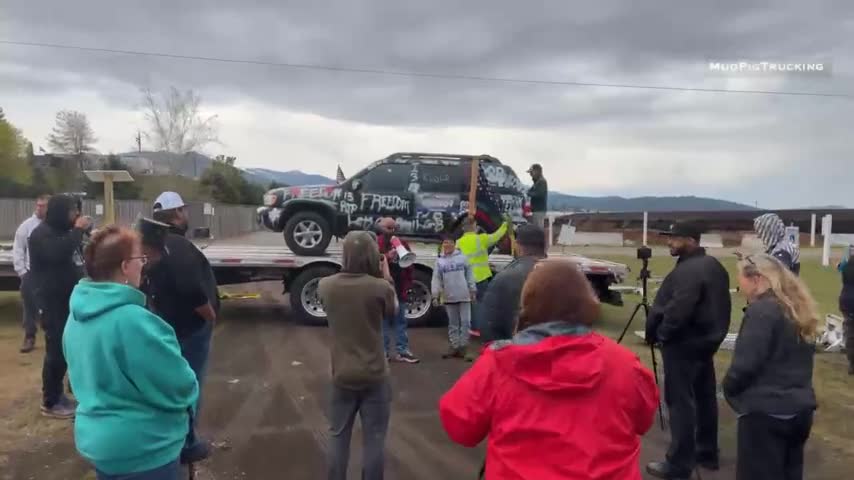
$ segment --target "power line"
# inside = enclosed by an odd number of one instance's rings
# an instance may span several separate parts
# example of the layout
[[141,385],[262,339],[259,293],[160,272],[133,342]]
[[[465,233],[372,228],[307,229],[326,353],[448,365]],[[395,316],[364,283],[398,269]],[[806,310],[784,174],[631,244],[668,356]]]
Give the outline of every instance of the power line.
[[259,60],[215,57],[132,50],[103,48],[35,42],[0,40],[0,44],[18,46],[71,50],[95,53],[105,53],[221,63],[254,65],[296,69],[314,70],[415,78],[429,78],[503,83],[613,88],[713,93],[745,94],[849,98],[854,98],[854,94],[815,92],[730,89],[649,85],[583,82],[512,78],[455,74],[447,74],[411,71],[399,71],[368,68],[346,67],[328,65],[263,61]]

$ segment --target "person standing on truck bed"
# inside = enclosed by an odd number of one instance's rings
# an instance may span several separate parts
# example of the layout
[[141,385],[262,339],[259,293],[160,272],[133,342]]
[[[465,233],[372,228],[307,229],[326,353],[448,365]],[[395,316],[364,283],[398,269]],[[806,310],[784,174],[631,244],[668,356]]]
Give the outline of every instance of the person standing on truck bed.
[[548,207],[548,184],[543,175],[542,165],[535,163],[529,168],[528,173],[530,174],[533,184],[528,193],[530,200],[532,214],[530,220],[530,222],[538,227],[545,229],[545,220]]
[[[220,306],[215,276],[207,259],[199,249],[185,236],[188,228],[188,218],[182,198],[176,192],[164,192],[156,200],[153,206],[153,216],[155,220],[169,225],[169,232],[164,239],[164,253],[159,261],[153,262],[147,273],[146,292],[150,298],[152,310],[173,327],[183,355],[196,375],[201,392],[211,345],[213,326],[218,314]],[[191,463],[209,456],[209,444],[196,438],[194,425],[190,432],[188,443],[182,456],[183,463]],[[196,414],[197,419],[202,402],[200,393]]]
[[493,275],[489,262],[489,249],[498,243],[508,232],[509,222],[506,218],[504,222],[495,232],[478,234],[476,220],[468,216],[463,222],[463,234],[456,242],[458,248],[467,258],[472,269],[477,288],[476,300],[472,305],[472,335],[479,336],[480,326],[477,322],[477,302],[481,302]]
[[34,286],[29,274],[30,268],[28,242],[30,235],[44,220],[50,195],[42,195],[37,198],[34,213],[19,226],[15,234],[13,248],[13,263],[14,269],[20,279],[20,293],[22,298],[23,312],[23,325],[25,337],[19,352],[28,353],[34,350],[37,331],[37,319],[39,312],[35,301]]
[[[392,238],[397,228],[397,223],[393,218],[387,217],[379,220],[377,224],[377,241],[380,253],[386,256],[400,306],[394,315],[386,318],[383,323],[383,332],[385,349],[390,360],[405,363],[418,363],[419,359],[410,351],[407,329],[406,309],[405,307],[412,284],[414,270],[412,266],[403,269],[399,264],[397,254],[391,243]],[[390,338],[392,333],[395,333],[396,354],[390,354]],[[409,245],[401,238],[401,242],[406,249],[410,250]]]
[[62,336],[69,314],[69,301],[74,287],[84,275],[83,268],[82,245],[84,237],[91,228],[91,219],[80,215],[82,203],[79,199],[69,195],[56,195],[49,200],[45,220],[30,235],[28,245],[31,279],[34,283],[37,307],[42,310],[42,326],[44,331],[46,348],[42,372],[43,392],[42,415],[59,419],[69,419],[74,416],[76,404],[64,395],[63,390],[67,366],[62,345]]

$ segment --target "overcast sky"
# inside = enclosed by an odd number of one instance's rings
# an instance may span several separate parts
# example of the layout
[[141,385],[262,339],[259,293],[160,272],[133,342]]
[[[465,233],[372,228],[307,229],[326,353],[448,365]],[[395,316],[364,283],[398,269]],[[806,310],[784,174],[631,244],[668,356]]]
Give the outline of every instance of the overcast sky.
[[[203,96],[205,111],[219,115],[222,146],[210,146],[205,153],[237,155],[239,166],[302,171],[333,176],[339,163],[347,175],[394,151],[419,151],[493,154],[522,174],[531,162],[542,163],[552,189],[578,195],[704,195],[774,208],[836,204],[854,206],[853,132],[854,99],[526,84],[381,75],[120,55],[0,44],[0,107],[36,146],[44,146],[57,109],[74,109],[88,114],[102,153],[131,151],[137,129],[146,127],[139,109],[141,87],[193,89]],[[305,1],[260,0],[76,1],[1,0],[0,39],[210,57],[441,74],[573,82],[854,94],[854,1],[810,0],[686,2],[682,0],[573,2],[566,0],[432,0],[428,2],[379,0]],[[723,75],[708,72],[709,59],[800,62],[832,61],[832,74]]]

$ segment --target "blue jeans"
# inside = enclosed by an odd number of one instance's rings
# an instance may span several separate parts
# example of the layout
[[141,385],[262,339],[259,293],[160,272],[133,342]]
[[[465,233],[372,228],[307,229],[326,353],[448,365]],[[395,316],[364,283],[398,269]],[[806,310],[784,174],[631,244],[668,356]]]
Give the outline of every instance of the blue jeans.
[[[202,400],[202,390],[203,382],[207,367],[213,330],[213,324],[208,321],[205,326],[194,332],[178,340],[181,350],[182,355],[187,361],[189,365],[196,375],[199,386],[199,395],[196,406],[194,419],[198,418]],[[198,441],[195,431],[195,425],[191,425],[191,431],[189,436],[192,441],[186,448],[190,448],[194,447]],[[197,423],[196,419],[193,423]]]
[[388,354],[390,345],[390,329],[394,331],[396,338],[396,349],[398,354],[409,353],[409,344],[407,330],[408,325],[405,317],[406,307],[406,302],[398,296],[399,308],[397,314],[390,317],[385,318],[382,325],[385,352]]
[[387,379],[381,383],[362,390],[351,390],[333,386],[330,414],[330,444],[327,476],[328,480],[346,480],[349,460],[352,430],[357,412],[361,419],[363,442],[363,469],[361,478],[365,480],[383,480],[385,457],[385,440],[388,428],[391,410],[391,387]]
[[96,476],[97,480],[179,480],[181,477],[181,468],[177,459],[169,464],[147,471],[129,474],[122,474],[112,475],[96,470]]

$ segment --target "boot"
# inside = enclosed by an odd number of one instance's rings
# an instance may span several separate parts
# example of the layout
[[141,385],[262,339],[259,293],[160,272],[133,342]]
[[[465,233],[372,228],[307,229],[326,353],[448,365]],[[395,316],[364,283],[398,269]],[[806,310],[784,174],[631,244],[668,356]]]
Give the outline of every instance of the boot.
[[448,359],[457,357],[459,354],[459,348],[451,346],[449,346],[447,351],[440,357],[443,359]]

